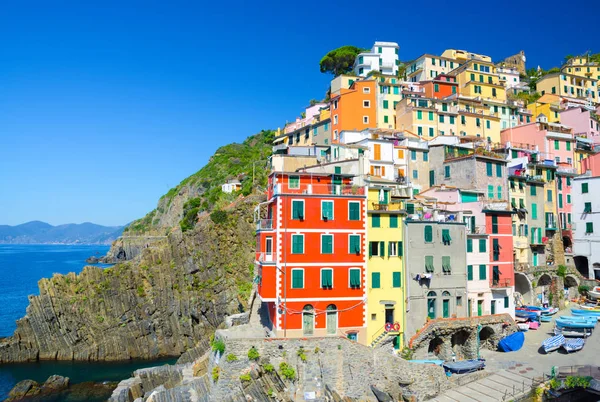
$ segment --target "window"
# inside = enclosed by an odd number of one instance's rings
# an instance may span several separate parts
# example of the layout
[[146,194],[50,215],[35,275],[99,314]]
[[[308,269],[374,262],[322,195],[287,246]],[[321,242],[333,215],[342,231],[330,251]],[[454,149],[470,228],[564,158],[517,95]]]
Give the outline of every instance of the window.
[[325,268],[321,270],[321,288],[326,289],[332,289],[333,287],[333,269]]
[[492,177],[493,175],[493,164],[491,162],[487,162],[486,165],[486,172],[488,177]]
[[547,190],[547,202],[552,202],[553,200],[552,192],[551,190]]
[[530,195],[532,196],[536,196],[537,194],[537,188],[533,185],[531,185],[530,188]]
[[582,183],[581,186],[581,192],[584,193],[588,193],[588,183]]
[[384,116],[384,123],[388,123],[389,121],[389,117],[388,116]]
[[486,127],[487,129],[491,129],[491,122],[490,120],[486,120]]
[[425,256],[425,271],[429,273],[434,272],[433,256]]
[[293,269],[291,270],[292,274],[292,283],[291,288],[294,289],[300,289],[304,288],[304,270],[302,269]]
[[413,170],[413,177],[414,179],[418,179],[418,170]]
[[590,202],[585,202],[584,207],[584,213],[592,213],[592,203]]
[[497,186],[497,197],[498,199],[502,199],[503,198],[502,195],[502,186]]
[[509,308],[509,297],[507,296],[506,295],[503,299],[504,304],[504,308]]
[[299,189],[300,187],[300,180],[299,176],[289,176],[288,181],[288,187],[291,189]]
[[390,215],[389,219],[390,221],[390,228],[398,228],[398,216],[396,215]]
[[488,197],[489,199],[493,199],[494,197],[494,186],[492,185],[488,185]]
[[360,213],[360,202],[349,202],[349,220],[354,221],[361,220]]
[[492,215],[491,219],[492,223],[492,233],[494,234],[498,234],[498,216],[496,215]]
[[584,233],[588,234],[593,233],[593,222],[586,222],[586,232]]
[[567,194],[566,199],[567,204],[571,204],[571,195],[569,194]]
[[419,110],[417,112],[417,118],[418,120],[422,120],[422,112],[423,111]]
[[532,203],[531,205],[531,209],[532,219],[537,220],[537,205],[536,203]]
[[486,239],[479,239],[479,252],[482,253],[486,252],[487,247],[486,244]]
[[487,266],[485,265],[479,265],[479,280],[486,280],[487,278]]
[[380,273],[373,272],[371,275],[371,288],[376,289],[380,288]]
[[447,275],[450,274],[451,274],[451,269],[450,256],[443,256],[442,259],[442,272]]
[[373,242],[369,242],[369,257],[377,256],[382,257],[384,257],[385,253],[385,242],[381,241],[382,242],[371,241]]
[[372,214],[372,218],[371,220],[372,225],[370,225],[374,228],[378,228],[382,227],[380,225],[381,216],[378,214]]
[[321,209],[322,213],[321,214],[322,220],[333,220],[334,218],[334,202],[332,201],[322,201],[321,204]]
[[423,161],[426,162],[428,161],[428,152],[424,152],[423,155]]
[[558,194],[557,196],[558,202],[558,206],[559,208],[563,208],[563,196],[562,194]]
[[566,144],[566,150],[569,151],[571,150],[571,143],[567,141]]
[[499,241],[498,239],[493,239],[493,260],[495,261],[499,261],[500,250]]
[[303,254],[304,252],[304,235],[292,235],[292,254]]
[[519,199],[519,208],[524,209],[526,208],[524,203],[524,199]]
[[555,150],[559,150],[559,142],[558,140],[554,140],[554,148]]
[[304,218],[304,201],[302,200],[292,200],[292,220],[303,220]]
[[399,243],[390,241],[388,244],[388,257],[397,257],[398,255],[398,244]]
[[349,235],[349,254],[354,254],[359,255],[361,251],[361,236],[359,235]]
[[433,111],[429,111],[428,114],[428,119],[429,121],[433,121],[434,119],[434,115]]
[[324,254],[333,254],[333,235],[329,234],[324,234],[322,235],[321,236],[321,253]]
[[450,166],[445,166],[445,178],[450,178]]
[[468,265],[467,268],[467,280],[473,280],[473,265]]
[[442,241],[444,245],[450,245],[451,243],[451,238],[449,229],[442,229]]
[[369,116],[363,116],[363,122],[364,124],[368,124],[369,122]]
[[350,269],[349,272],[349,284],[350,288],[359,288],[361,283],[360,277],[361,273],[360,269]]
[[467,238],[467,253],[472,253],[473,251],[473,240],[469,238],[468,240]]
[[453,116],[449,116],[450,124],[455,124],[455,117]]
[[433,230],[431,225],[425,225],[424,230],[424,241],[425,243],[429,243],[433,242]]
[[392,287],[395,288],[400,288],[401,286],[401,272],[393,272],[392,275]]
[[462,115],[461,116],[461,124],[465,125],[466,123],[466,116]]
[[366,108],[370,108],[370,101],[368,100],[364,100],[363,103],[363,107]]
[[439,84],[434,84],[434,90],[435,92],[439,92]]
[[370,87],[363,87],[363,93],[368,94],[370,93]]
[[416,151],[412,150],[411,151],[411,160],[414,161],[417,159],[416,156]]
[[496,176],[500,178],[501,176],[502,178],[502,165],[500,164],[496,164]]

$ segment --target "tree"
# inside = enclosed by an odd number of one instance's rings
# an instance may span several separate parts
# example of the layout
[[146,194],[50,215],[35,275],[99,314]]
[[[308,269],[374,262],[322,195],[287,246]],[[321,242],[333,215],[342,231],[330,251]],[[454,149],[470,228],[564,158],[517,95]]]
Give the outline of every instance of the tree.
[[349,72],[352,68],[355,60],[359,53],[360,53],[366,50],[353,46],[343,46],[327,53],[320,61],[320,71],[323,73],[331,73],[335,76]]

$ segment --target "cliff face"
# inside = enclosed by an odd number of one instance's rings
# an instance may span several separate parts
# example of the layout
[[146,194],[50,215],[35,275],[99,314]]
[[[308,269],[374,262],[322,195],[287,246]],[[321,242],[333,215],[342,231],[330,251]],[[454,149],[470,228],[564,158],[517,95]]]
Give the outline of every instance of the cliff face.
[[224,209],[217,222],[207,214],[202,215],[194,228],[183,233],[179,230],[172,230],[166,236],[146,239],[133,245],[131,239],[119,242],[112,252],[122,246],[135,259],[120,263],[109,269],[86,267],[81,274],[55,275],[50,279],[42,279],[39,283],[40,295],[30,297],[26,316],[18,321],[14,336],[0,341],[0,363],[26,361],[39,359],[80,360],[118,360],[134,358],[156,358],[162,356],[177,356],[195,345],[222,323],[225,316],[243,311],[246,307],[253,277],[254,243],[253,210],[255,205],[263,199],[259,195],[240,198]]

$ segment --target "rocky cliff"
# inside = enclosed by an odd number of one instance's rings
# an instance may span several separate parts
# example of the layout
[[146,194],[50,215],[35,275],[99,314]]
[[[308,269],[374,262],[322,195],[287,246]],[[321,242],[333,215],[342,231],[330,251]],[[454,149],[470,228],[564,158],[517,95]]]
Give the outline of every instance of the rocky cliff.
[[185,232],[174,230],[160,240],[141,242],[135,259],[119,263],[108,269],[85,267],[81,274],[56,275],[39,281],[40,296],[30,296],[26,316],[19,320],[14,335],[0,342],[0,362],[19,362],[39,359],[82,360],[118,360],[134,358],[156,358],[162,356],[178,356],[214,331],[223,322],[224,316],[244,311],[250,293],[253,276],[254,242],[253,211],[256,204],[262,200],[262,196],[241,197],[222,210],[217,221],[208,214],[202,214],[194,228]]

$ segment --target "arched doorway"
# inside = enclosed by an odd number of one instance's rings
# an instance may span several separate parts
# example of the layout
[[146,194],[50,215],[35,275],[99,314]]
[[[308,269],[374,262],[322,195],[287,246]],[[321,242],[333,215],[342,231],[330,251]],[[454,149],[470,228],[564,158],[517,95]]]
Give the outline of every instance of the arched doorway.
[[327,306],[326,319],[326,324],[327,334],[336,334],[337,330],[338,322],[338,314],[336,305],[332,304],[331,304]]
[[590,273],[588,261],[588,258],[584,256],[575,256],[574,259],[575,266],[579,273],[585,278],[590,278]]
[[303,335],[310,336],[308,335],[313,335],[314,331],[314,309],[312,305],[305,305],[303,309],[302,318],[302,323]]
[[442,351],[442,347],[444,343],[443,339],[439,337],[434,337],[429,343],[428,352],[431,353],[435,354],[436,356],[440,354]]
[[443,318],[449,318],[450,316],[450,300],[451,294],[447,291],[443,291],[442,294],[442,313]]
[[436,292],[432,291],[429,291],[427,295],[427,310],[428,316],[431,320],[436,318],[436,300],[437,296]]
[[552,279],[550,275],[546,274],[542,274],[539,278],[537,285],[538,287],[543,286],[548,286],[552,283]]
[[568,299],[576,298],[578,295],[578,290],[579,282],[577,278],[575,276],[571,275],[566,275],[564,279],[565,295]]
[[469,351],[469,344],[472,340],[470,339],[472,334],[466,330],[460,330],[452,335],[451,340],[451,345],[454,352],[458,360],[466,358],[472,358],[471,354]]
[[572,242],[570,237],[568,236],[562,236],[563,244],[566,253],[570,253],[572,248]]
[[486,347],[489,349],[493,350],[495,345],[494,344],[494,338],[495,332],[493,328],[489,326],[484,326],[479,333],[480,347]]
[[515,305],[528,304],[533,304],[533,294],[532,287],[531,283],[526,275],[522,273],[515,272]]
[[549,304],[550,290],[550,286],[552,282],[552,277],[548,274],[542,274],[538,279],[536,289],[535,291],[537,300],[541,305]]

